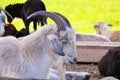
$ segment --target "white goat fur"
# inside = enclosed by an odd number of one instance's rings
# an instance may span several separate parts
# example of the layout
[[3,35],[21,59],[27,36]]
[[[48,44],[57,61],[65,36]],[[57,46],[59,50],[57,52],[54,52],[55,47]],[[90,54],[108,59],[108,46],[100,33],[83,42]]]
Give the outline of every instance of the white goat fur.
[[[8,77],[20,79],[46,79],[49,71],[49,69],[53,59],[52,55],[56,54],[51,50],[50,43],[51,39],[54,38],[55,33],[57,29],[56,26],[57,25],[48,25],[44,26],[40,29],[39,29],[35,32],[27,36],[22,39],[19,40],[13,37],[9,36],[10,37],[0,38],[0,45],[1,43],[0,50],[0,77]],[[75,33],[74,29],[71,28],[70,30],[68,27],[67,31],[60,31],[60,33],[59,33],[61,38],[65,36],[66,34],[69,41],[69,43],[73,43],[75,45],[71,45],[65,46],[63,50],[66,55],[67,53],[66,57],[68,61],[74,62],[73,59],[75,56],[76,58],[76,51],[75,42],[74,37],[75,39]],[[62,33],[62,37],[61,35]],[[69,51],[71,52],[68,52]],[[73,54],[70,54],[71,53]]]
[[[53,58],[51,68],[54,68],[52,69],[50,69],[49,75],[48,79],[55,80],[60,80],[58,79],[62,80],[66,80],[65,74],[66,68],[66,64],[71,64],[66,60],[66,56],[60,56],[56,54],[53,54],[52,56]],[[17,39],[22,40],[25,39],[23,38],[25,37],[21,37]],[[55,74],[51,74],[51,72],[56,72]],[[35,32],[33,30],[31,34]],[[52,70],[54,69],[54,71]],[[56,69],[56,70],[55,71],[55,69]]]
[[119,37],[120,33],[120,30],[118,30],[110,31],[109,28],[110,24],[109,24],[102,20],[98,21],[97,23],[95,23],[94,27],[97,33],[98,34],[108,37],[111,41],[116,42],[120,42],[120,35]]
[[84,41],[97,42],[109,42],[112,41],[108,38],[104,36],[97,34],[85,34],[77,33],[76,36],[76,41]]
[[[53,58],[54,60],[52,63],[51,69],[52,68],[57,70],[57,73],[61,80],[66,80],[65,74],[66,68],[66,64],[69,64],[69,61],[68,63],[66,59],[65,61],[65,56],[61,56],[54,54],[53,56],[55,57]],[[54,76],[54,75],[53,74],[53,76]]]

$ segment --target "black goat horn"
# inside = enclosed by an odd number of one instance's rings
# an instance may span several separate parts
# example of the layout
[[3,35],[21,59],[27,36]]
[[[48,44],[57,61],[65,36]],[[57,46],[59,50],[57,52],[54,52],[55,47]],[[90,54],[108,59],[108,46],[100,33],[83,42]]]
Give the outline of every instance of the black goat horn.
[[65,23],[64,19],[61,19],[63,18],[54,13],[46,11],[38,11],[36,12],[35,12],[28,16],[27,19],[29,19],[34,16],[42,15],[43,16],[50,17],[54,22],[55,20],[56,25],[57,23],[58,29],[59,30],[66,30],[66,25],[67,27],[66,21]]
[[9,14],[11,13],[9,13],[0,6],[0,12],[1,10],[9,16],[10,16],[11,20],[12,19],[14,18]]

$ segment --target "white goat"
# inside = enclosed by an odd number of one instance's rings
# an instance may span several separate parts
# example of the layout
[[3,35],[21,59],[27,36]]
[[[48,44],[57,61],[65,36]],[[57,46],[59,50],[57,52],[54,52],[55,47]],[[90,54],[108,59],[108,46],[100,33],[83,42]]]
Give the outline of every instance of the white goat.
[[[52,55],[53,59],[51,67],[57,70],[58,74],[58,76],[59,76],[61,80],[65,80],[67,78],[65,76],[66,64],[74,64],[72,63],[71,62],[67,60],[66,56],[62,57],[64,56],[61,56],[54,54]],[[68,23],[68,26],[71,26],[68,20],[62,15],[58,13],[54,12],[55,14],[63,18],[61,19],[64,19],[64,23],[65,21],[67,25]],[[21,37],[21,38],[18,39],[20,40],[25,39],[23,38],[25,37]],[[33,32],[31,34],[35,32],[33,30]],[[75,61],[77,60],[75,59],[74,59]],[[55,74],[54,76],[56,76]],[[58,65],[59,65],[59,66],[58,67]]]
[[29,19],[34,16],[44,16],[49,17],[55,21],[57,25],[47,25],[39,29],[35,32],[19,40],[13,37],[10,37],[0,38],[0,45],[1,43],[0,50],[0,77],[7,77],[21,79],[46,79],[52,62],[54,57],[53,56],[54,54],[65,55],[67,61],[74,64],[77,56],[76,49],[75,31],[71,26],[67,25],[63,18],[53,13],[44,11],[38,11],[28,16],[28,20]]
[[97,34],[85,34],[77,33],[76,36],[76,41],[85,41],[98,42],[110,42],[112,41],[108,38],[104,36]]
[[109,30],[108,26],[112,26],[113,25],[109,24],[102,20],[98,21],[94,26],[94,27],[97,33],[98,34],[108,37],[111,41],[116,42],[120,42],[120,35],[119,37],[120,33],[120,30],[116,30],[112,31]]

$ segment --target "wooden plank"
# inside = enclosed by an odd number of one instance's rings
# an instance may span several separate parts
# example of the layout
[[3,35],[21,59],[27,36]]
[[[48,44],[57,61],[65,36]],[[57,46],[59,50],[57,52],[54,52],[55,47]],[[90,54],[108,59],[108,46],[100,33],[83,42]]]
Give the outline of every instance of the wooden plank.
[[81,62],[99,62],[100,59],[106,54],[108,50],[115,47],[120,46],[120,42],[85,42],[81,41],[83,42],[80,41],[76,43],[78,56],[78,60],[76,61]]

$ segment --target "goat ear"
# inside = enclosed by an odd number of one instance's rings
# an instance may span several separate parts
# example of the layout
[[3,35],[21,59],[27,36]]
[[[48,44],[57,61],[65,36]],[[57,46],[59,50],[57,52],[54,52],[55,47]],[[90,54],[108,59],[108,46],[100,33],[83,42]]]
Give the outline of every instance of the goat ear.
[[59,55],[64,56],[65,55],[63,51],[62,43],[57,35],[53,34],[50,34],[47,36],[50,41],[50,46],[53,52]]

